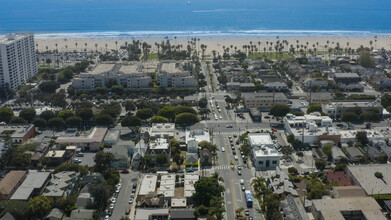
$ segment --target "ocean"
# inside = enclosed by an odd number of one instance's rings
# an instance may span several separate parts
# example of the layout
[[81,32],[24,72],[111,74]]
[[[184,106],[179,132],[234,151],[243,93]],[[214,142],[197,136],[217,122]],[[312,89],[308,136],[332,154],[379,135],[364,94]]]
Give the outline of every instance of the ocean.
[[0,0],[0,35],[17,32],[34,32],[37,38],[56,37],[112,37],[175,36],[235,35],[258,35],[262,36],[273,35],[309,36],[314,35],[358,35],[362,36],[379,35],[387,35],[391,33],[391,0],[32,0],[31,0]]

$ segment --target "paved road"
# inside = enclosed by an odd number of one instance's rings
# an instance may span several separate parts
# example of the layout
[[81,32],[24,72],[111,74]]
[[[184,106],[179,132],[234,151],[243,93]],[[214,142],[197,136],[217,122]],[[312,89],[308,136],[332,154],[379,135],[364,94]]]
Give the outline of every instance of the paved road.
[[112,216],[111,215],[110,220],[117,220],[121,218],[122,216],[126,216],[125,213],[126,209],[130,208],[131,206],[128,202],[132,191],[132,187],[133,183],[137,183],[139,173],[137,172],[132,172],[128,174],[120,174],[122,187],[116,201]]

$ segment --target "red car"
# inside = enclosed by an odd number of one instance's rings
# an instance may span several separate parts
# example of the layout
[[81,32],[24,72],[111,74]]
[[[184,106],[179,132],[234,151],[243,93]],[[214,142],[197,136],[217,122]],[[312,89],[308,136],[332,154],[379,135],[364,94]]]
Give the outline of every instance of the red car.
[[270,129],[274,132],[277,132],[277,129],[273,127]]
[[123,174],[128,174],[130,172],[126,169],[125,169],[120,172]]

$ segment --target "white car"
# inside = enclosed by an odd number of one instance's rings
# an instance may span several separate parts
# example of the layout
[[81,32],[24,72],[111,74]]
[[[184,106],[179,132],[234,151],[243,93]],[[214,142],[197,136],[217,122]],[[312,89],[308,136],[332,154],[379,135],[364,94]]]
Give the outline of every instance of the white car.
[[220,114],[219,118],[222,119],[222,116]]
[[244,185],[244,180],[242,179],[240,179],[240,184],[243,185]]
[[238,160],[238,156],[235,156],[235,160],[237,161]]
[[221,152],[225,152],[225,148],[223,146],[221,150],[223,151]]
[[114,203],[111,203],[109,208],[112,210],[113,208],[114,210]]
[[107,220],[109,220],[109,215],[106,215],[104,219]]
[[120,192],[120,189],[118,187],[115,192],[118,193]]
[[116,203],[116,198],[112,198],[111,201],[112,203]]

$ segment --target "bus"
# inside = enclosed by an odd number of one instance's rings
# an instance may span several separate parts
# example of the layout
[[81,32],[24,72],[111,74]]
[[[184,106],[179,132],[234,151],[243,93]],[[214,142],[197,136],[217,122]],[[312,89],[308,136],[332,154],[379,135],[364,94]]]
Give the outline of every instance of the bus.
[[253,206],[253,200],[250,190],[245,190],[245,195],[247,207],[250,208]]

